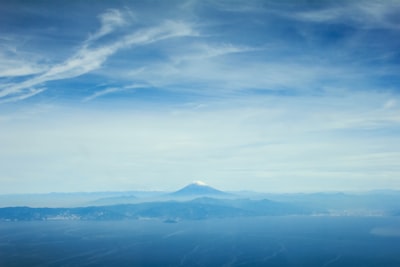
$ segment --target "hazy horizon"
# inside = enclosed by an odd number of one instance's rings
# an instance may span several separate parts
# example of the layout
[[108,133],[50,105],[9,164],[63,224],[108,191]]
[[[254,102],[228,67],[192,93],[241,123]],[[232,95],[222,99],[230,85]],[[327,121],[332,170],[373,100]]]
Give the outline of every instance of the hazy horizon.
[[201,1],[193,0],[171,1],[20,1],[2,0],[0,7],[0,149],[0,194],[25,193],[151,190],[173,191],[195,180],[202,180],[216,188],[226,191],[301,192],[400,190],[400,75],[400,37],[400,1],[257,1]]
[[[136,192],[161,193],[171,193],[179,190],[189,185],[193,184],[193,182],[189,182],[176,188],[166,189],[170,187],[166,185],[162,186],[161,184],[158,188],[146,188],[148,189],[135,188],[116,190],[90,191],[42,191],[34,192],[30,191],[20,192],[0,193],[0,195],[40,195],[63,194],[90,194],[125,193]],[[247,190],[242,189],[236,190],[226,190],[223,188],[219,188],[214,186],[210,184],[204,184],[218,190],[225,192],[238,193],[243,193],[268,194],[315,194],[322,193],[333,194],[337,193],[352,194],[359,194],[379,192],[381,193],[390,192],[400,192],[400,189],[386,188],[378,188],[367,190],[359,190],[355,189],[351,190],[305,190],[301,191],[299,190],[283,191],[285,190],[280,191]]]

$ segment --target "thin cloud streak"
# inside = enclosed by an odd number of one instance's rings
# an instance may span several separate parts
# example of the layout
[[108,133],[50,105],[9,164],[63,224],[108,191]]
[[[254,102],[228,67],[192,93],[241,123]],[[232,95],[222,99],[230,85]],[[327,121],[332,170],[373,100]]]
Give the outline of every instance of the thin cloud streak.
[[354,25],[355,27],[359,27],[367,29],[374,28],[385,28],[389,29],[400,30],[400,24],[391,18],[391,16],[395,16],[400,10],[400,5],[399,1],[392,1],[387,1],[382,2],[360,1],[351,1],[343,6],[338,6],[334,5],[311,11],[304,11],[288,15],[295,19],[311,22],[322,23],[346,23]]
[[122,87],[112,87],[97,91],[93,94],[83,99],[83,102],[87,102],[95,99],[102,96],[119,92],[124,92],[124,91],[136,89],[141,88],[146,88],[150,86],[147,84],[133,84],[135,85],[131,85]]
[[29,88],[29,90],[24,90],[24,93],[19,95],[3,99],[0,98],[0,103],[7,103],[20,101],[26,99],[27,99],[45,91],[47,89],[45,88],[36,89],[32,88]]
[[[309,5],[301,1],[285,2],[280,5],[273,1],[259,1],[237,2],[212,1],[211,5],[220,10],[225,12],[273,15],[280,17],[287,17],[296,20],[315,23],[328,23],[332,24],[336,23],[341,24],[346,23],[363,29],[378,28],[383,28],[399,30],[400,26],[398,20],[394,19],[400,10],[400,4],[398,0],[376,1],[366,1],[347,1],[335,3],[336,2],[327,2],[322,5],[317,4],[313,5]],[[282,9],[282,6],[286,6],[288,9]]]

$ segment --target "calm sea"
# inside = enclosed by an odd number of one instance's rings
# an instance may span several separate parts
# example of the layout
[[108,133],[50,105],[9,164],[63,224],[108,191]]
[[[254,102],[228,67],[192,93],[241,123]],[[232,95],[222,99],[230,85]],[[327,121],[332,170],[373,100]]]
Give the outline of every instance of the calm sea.
[[289,216],[287,217],[265,217],[196,221],[182,221],[175,223],[167,223],[157,220],[112,221],[103,222],[81,221],[5,222],[0,222],[0,266],[152,266],[282,266],[332,267],[337,266],[371,266],[400,267],[400,217],[307,217]]

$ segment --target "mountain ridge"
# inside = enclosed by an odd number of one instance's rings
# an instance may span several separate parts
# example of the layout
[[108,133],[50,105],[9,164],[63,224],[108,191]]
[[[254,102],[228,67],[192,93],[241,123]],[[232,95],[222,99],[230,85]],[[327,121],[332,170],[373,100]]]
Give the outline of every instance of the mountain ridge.
[[281,203],[269,200],[229,199],[203,198],[199,198],[187,201],[176,201],[172,200],[168,201],[148,202],[133,204],[124,204],[108,206],[93,206],[73,208],[44,208],[14,207],[0,208],[0,221],[34,221],[57,220],[112,220],[139,219],[144,218],[165,220],[166,219],[191,220],[202,220],[216,218],[250,217],[255,216],[273,216],[296,215],[308,215],[313,213],[314,211],[286,203]]

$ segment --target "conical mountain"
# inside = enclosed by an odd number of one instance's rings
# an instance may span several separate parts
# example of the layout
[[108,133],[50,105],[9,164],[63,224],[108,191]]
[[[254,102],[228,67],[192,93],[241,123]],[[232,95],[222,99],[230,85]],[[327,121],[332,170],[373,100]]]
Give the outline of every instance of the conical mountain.
[[176,196],[180,196],[184,197],[189,196],[218,196],[229,195],[229,194],[214,188],[200,181],[196,181],[192,183],[173,193],[170,195]]

